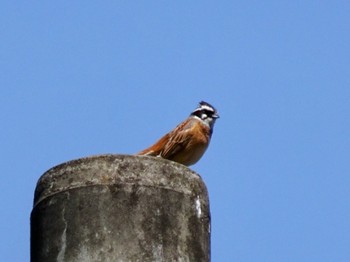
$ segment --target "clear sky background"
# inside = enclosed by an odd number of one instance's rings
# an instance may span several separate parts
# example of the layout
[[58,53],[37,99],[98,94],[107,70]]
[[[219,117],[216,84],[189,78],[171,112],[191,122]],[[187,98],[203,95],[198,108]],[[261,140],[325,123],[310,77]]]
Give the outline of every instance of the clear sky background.
[[29,261],[29,221],[34,191],[38,178],[48,169],[65,161],[96,154],[109,153],[132,154],[148,146],[187,117],[200,100],[206,100],[218,108],[221,117],[216,124],[210,147],[204,157],[192,169],[201,175],[209,190],[212,220],[212,261],[270,261],[350,261],[350,120],[350,1],[138,1],[64,1],[30,2],[5,0],[0,3],[0,59],[1,181],[0,252],[1,261]]

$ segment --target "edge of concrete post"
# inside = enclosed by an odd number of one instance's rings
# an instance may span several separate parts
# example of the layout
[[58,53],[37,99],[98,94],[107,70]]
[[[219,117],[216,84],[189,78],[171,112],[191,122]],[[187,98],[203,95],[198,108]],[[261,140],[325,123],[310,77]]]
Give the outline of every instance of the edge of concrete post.
[[[117,154],[105,154],[101,155],[97,155],[71,160],[55,166],[46,171],[39,179],[36,186],[34,197],[34,207],[43,199],[58,192],[86,186],[99,185],[106,185],[122,183],[135,183],[139,185],[172,189],[176,191],[195,195],[202,194],[207,197],[207,202],[209,202],[207,187],[199,174],[187,167],[178,163],[160,158],[145,156],[140,156]],[[96,172],[82,172],[86,169],[92,169]],[[123,171],[128,168],[127,176]],[[201,192],[197,191],[200,187]],[[158,164],[153,163],[158,162]],[[197,185],[197,187],[192,186]]]

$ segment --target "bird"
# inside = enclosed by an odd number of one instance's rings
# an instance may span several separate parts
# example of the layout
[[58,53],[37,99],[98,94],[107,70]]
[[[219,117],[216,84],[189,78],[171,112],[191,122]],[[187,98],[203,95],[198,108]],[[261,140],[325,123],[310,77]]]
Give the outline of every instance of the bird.
[[214,125],[219,116],[216,109],[210,104],[204,101],[200,101],[198,106],[189,116],[189,117],[179,124],[171,131],[159,139],[156,143],[136,154],[137,155],[143,155],[159,157],[180,163],[186,166],[190,166],[196,163],[202,157],[209,145],[213,131]]

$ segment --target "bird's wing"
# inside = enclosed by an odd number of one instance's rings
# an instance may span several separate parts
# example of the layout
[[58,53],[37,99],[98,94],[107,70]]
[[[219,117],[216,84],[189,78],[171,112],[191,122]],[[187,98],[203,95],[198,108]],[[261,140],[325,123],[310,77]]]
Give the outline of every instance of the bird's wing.
[[192,136],[190,130],[191,129],[185,129],[181,131],[177,130],[175,130],[170,135],[169,140],[164,147],[163,151],[161,153],[161,157],[165,158],[166,159],[172,159],[172,157],[188,145],[189,141],[190,141]]

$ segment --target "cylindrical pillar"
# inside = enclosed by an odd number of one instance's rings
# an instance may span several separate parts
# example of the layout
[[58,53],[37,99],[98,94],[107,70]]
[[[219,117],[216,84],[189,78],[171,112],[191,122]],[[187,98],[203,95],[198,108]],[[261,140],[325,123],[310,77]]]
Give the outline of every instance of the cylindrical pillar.
[[159,158],[142,156],[116,155],[102,155],[75,160],[56,166],[45,173],[39,180],[35,191],[34,204],[31,216],[31,262],[38,262],[65,261],[69,262],[124,261],[199,261],[204,262],[210,260],[210,216],[208,195],[206,187],[199,175],[183,165]]

